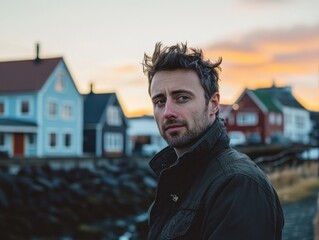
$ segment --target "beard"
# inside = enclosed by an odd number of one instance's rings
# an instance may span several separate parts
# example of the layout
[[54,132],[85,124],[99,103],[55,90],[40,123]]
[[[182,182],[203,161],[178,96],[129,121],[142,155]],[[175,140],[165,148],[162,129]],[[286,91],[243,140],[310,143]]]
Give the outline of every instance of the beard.
[[210,122],[208,117],[206,113],[207,113],[207,108],[204,110],[204,114],[199,117],[193,118],[193,122],[194,126],[190,127],[187,121],[177,120],[168,120],[163,127],[165,130],[165,126],[173,124],[181,124],[185,127],[186,131],[184,132],[173,132],[171,133],[163,132],[163,137],[169,146],[175,148],[187,148],[194,144],[206,131],[210,126]]

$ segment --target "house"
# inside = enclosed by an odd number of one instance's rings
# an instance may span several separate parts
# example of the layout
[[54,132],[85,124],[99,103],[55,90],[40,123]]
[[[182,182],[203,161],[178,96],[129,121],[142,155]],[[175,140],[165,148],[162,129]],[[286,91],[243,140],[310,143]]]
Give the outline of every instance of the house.
[[312,124],[312,130],[310,134],[310,143],[315,146],[319,146],[319,112],[313,111],[311,111],[310,114],[310,116]]
[[40,58],[37,50],[37,55],[35,59],[0,62],[0,152],[10,157],[51,157],[82,156],[82,136],[83,130],[82,121],[78,121],[83,118],[83,106],[82,97],[78,91],[71,75],[62,57],[42,59]]
[[277,87],[274,85],[269,88],[261,88],[253,90],[245,89],[236,102],[227,109],[225,114],[227,117],[227,128],[229,132],[234,131],[240,131],[244,133],[250,143],[269,143],[279,141],[283,141],[287,139],[292,142],[305,144],[309,143],[309,135],[311,127],[310,116],[309,112],[296,100],[291,91],[291,87]]
[[158,152],[162,149],[167,146],[167,144],[160,134],[157,125],[153,116],[149,116],[145,115],[145,116],[130,118],[129,121],[129,125],[128,134],[130,139],[129,143],[129,154],[134,155],[151,156]]
[[117,97],[115,93],[101,93],[97,94],[93,93],[91,85],[91,89],[90,94],[84,95],[84,135],[83,150],[85,154],[100,157],[122,157],[126,156],[126,147],[127,137],[126,133],[127,127],[127,121]]

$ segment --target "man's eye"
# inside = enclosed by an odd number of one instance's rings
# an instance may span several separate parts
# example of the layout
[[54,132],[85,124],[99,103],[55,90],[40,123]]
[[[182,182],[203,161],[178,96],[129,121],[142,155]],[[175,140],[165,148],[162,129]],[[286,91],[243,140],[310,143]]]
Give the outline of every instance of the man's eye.
[[160,106],[159,107],[164,105],[166,101],[164,100],[166,99],[161,99],[154,101],[154,105],[156,106]]
[[178,102],[185,102],[189,100],[189,97],[187,96],[179,96],[177,99]]

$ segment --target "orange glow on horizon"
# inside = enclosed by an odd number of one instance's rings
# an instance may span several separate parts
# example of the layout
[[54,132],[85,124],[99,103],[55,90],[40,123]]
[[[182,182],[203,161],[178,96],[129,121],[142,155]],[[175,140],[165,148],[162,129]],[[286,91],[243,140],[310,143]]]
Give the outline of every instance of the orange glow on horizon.
[[218,56],[221,56],[223,59],[223,61],[231,64],[235,63],[246,64],[259,64],[267,62],[271,59],[270,58],[266,56],[259,53],[251,52],[238,51],[234,51],[226,49],[219,49],[216,51],[209,51],[204,55],[208,58],[211,59],[215,59],[217,55]]

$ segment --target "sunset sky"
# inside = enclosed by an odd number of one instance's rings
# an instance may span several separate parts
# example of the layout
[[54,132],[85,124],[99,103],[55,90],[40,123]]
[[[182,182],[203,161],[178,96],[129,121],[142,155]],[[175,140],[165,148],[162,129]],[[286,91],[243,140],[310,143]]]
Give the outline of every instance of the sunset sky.
[[274,82],[278,86],[291,86],[295,96],[307,109],[319,111],[319,0],[201,0],[197,1],[183,0],[118,0],[114,1],[104,0],[83,1],[79,0],[0,0],[0,61],[35,58],[35,43],[41,43],[40,57],[45,58],[63,56],[80,92],[86,94],[89,90],[89,84],[94,83],[94,92],[116,92],[128,117],[153,112],[147,91],[147,78],[143,75],[141,64],[144,52],[151,53],[156,42],[161,41],[165,46],[181,42],[187,42],[189,46],[203,49],[206,57],[214,61],[219,57],[223,58],[220,87],[221,91],[221,103],[229,104],[236,100],[245,88],[270,87]]

